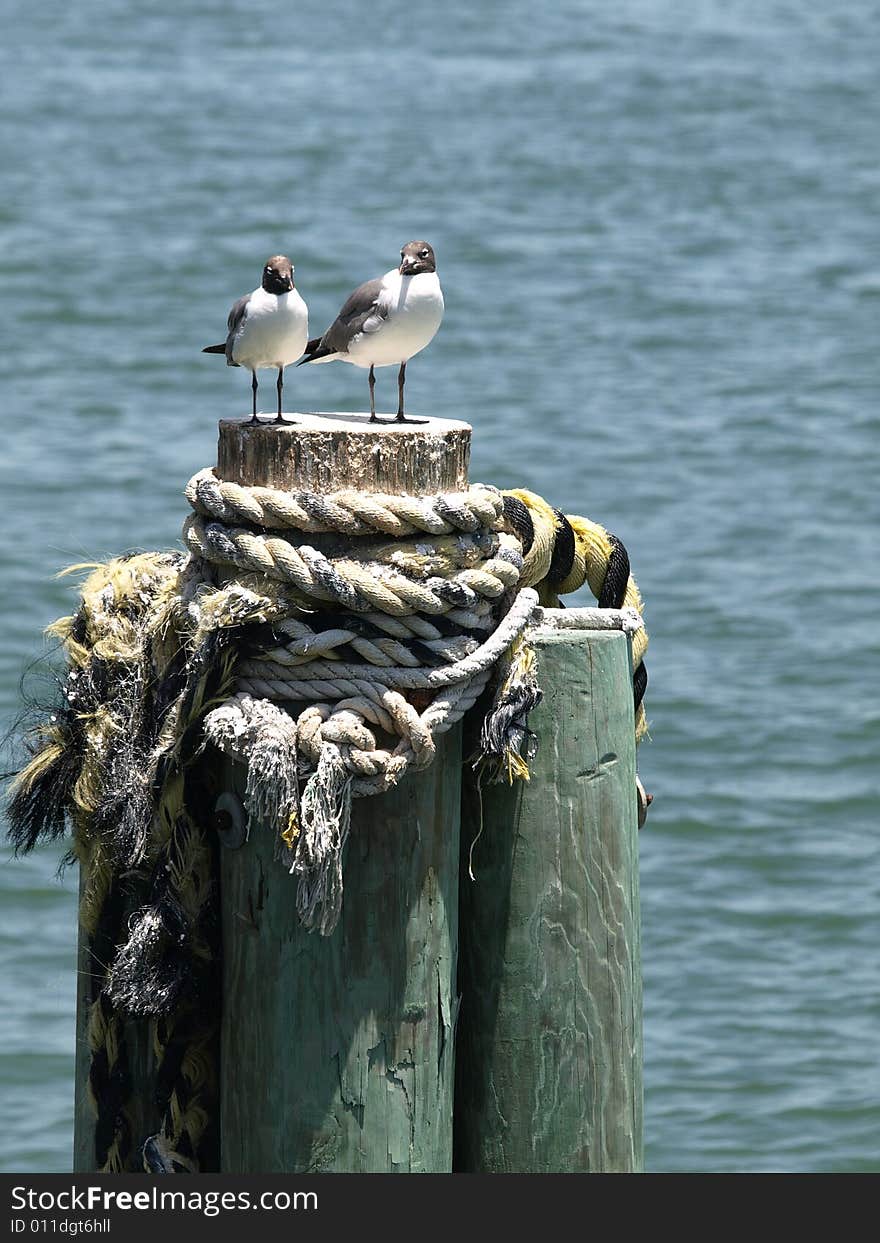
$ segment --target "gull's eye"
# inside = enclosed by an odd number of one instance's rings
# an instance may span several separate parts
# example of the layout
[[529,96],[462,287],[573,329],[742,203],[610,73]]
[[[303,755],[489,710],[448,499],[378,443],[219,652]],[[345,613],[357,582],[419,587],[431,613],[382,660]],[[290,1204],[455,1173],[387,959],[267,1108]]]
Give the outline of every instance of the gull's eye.
[[424,249],[420,251],[420,257],[423,258],[427,258],[430,252],[426,249]]

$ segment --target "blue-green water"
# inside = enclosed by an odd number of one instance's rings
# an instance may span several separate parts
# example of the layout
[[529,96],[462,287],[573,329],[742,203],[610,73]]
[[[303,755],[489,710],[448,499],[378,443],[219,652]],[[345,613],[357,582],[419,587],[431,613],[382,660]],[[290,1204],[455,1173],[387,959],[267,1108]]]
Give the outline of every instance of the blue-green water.
[[[192,471],[214,460],[216,418],[247,412],[247,378],[198,352],[222,335],[228,303],[255,284],[267,254],[289,252],[319,332],[354,283],[390,268],[403,241],[424,235],[435,245],[448,311],[438,339],[408,370],[410,408],[474,423],[472,478],[529,487],[606,525],[625,541],[648,606],[651,736],[639,763],[655,802],[642,842],[647,1167],[658,1170],[867,1170],[880,1166],[880,852],[877,839],[878,435],[880,12],[869,0],[586,4],[330,3],[315,9],[267,3],[46,1],[5,11],[0,222],[3,305],[0,567],[0,694],[6,720],[16,712],[19,676],[48,621],[70,608],[71,587],[51,576],[71,561],[175,543],[186,507],[180,492]],[[71,1151],[75,914],[74,878],[54,880],[56,851],[0,866],[0,1169],[65,1170]],[[363,409],[364,373],[333,366],[290,373],[287,408]],[[380,398],[392,407],[393,373],[380,373]]]

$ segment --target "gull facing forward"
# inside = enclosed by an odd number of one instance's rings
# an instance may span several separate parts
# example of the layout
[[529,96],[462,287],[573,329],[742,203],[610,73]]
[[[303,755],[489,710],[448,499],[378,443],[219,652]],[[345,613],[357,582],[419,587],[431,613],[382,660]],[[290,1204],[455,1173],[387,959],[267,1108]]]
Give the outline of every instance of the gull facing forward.
[[277,423],[290,422],[282,417],[283,368],[302,355],[308,336],[308,312],[306,304],[295,288],[293,264],[285,255],[275,255],[265,264],[260,287],[234,302],[227,319],[228,334],[225,343],[206,347],[201,352],[225,355],[228,366],[244,366],[252,372],[253,412],[251,422],[257,423],[257,369],[277,368]]

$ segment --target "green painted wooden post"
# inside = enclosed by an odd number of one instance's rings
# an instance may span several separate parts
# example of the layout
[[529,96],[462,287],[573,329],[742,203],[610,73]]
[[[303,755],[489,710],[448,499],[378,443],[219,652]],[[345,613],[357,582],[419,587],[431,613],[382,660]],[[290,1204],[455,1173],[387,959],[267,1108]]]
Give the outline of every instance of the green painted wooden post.
[[[255,829],[240,850],[221,850],[223,964],[220,1087],[222,1172],[449,1172],[451,1168],[458,918],[458,877],[461,777],[461,728],[438,739],[435,761],[426,771],[409,775],[393,792],[354,801],[351,833],[345,853],[343,914],[339,926],[327,939],[302,929],[295,912],[296,881],[274,858],[273,834]],[[466,487],[471,428],[464,424],[435,420],[402,428],[338,416],[296,416],[297,422],[284,428],[221,423],[218,461],[220,477],[241,483],[321,490],[345,487],[416,495]],[[229,783],[241,791],[244,773],[235,769]]]
[[453,1044],[457,942],[461,732],[459,726],[438,741],[436,760],[428,770],[408,776],[394,792],[354,802],[351,833],[344,860],[345,893],[341,923],[329,938],[305,931],[295,913],[296,881],[273,858],[273,834],[256,830],[240,850],[223,850],[221,868],[223,923],[223,1017],[221,1037],[221,1171],[226,1172],[450,1172],[452,1161]]
[[[622,631],[541,631],[534,638],[544,699],[530,721],[541,740],[530,783],[482,788],[482,835],[475,781],[467,777],[462,826],[460,1013],[457,1050],[455,1169],[472,1172],[551,1172],[634,1171],[642,1168],[642,1032],[634,725],[629,644]],[[466,873],[472,843],[473,882]]]

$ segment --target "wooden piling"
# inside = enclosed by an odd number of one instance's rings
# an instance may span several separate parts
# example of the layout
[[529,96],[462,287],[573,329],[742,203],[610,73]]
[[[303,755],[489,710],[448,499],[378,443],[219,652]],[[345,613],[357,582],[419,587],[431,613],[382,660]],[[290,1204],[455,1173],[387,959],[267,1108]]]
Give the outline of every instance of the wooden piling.
[[[450,1172],[452,1163],[453,1041],[457,960],[461,734],[458,727],[439,739],[434,763],[385,795],[354,801],[351,834],[344,861],[345,892],[341,922],[329,938],[305,931],[295,913],[296,880],[274,859],[272,833],[256,828],[243,848],[221,851],[223,951],[223,1006],[220,1071],[222,1172]],[[467,487],[470,429],[464,424],[435,421],[395,427],[342,416],[296,416],[297,424],[284,428],[221,423],[218,474],[235,482],[322,491],[346,489],[416,494]],[[241,793],[245,773],[237,770],[231,782]]]
[[544,699],[530,720],[540,740],[529,783],[477,787],[472,774],[467,775],[462,828],[460,1011],[456,1060],[456,1170],[467,1172],[551,1172],[636,1171],[642,1168],[642,1036],[634,724],[629,643],[622,631],[539,630],[533,637]]
[[296,882],[273,858],[272,833],[256,830],[241,850],[223,852],[223,1016],[221,1036],[221,1168],[222,1172],[450,1172],[452,1166],[453,1030],[456,990],[461,730],[457,728],[438,741],[437,757],[429,770],[409,776],[391,793],[354,803],[351,836],[344,863],[345,893],[341,923],[328,938],[307,931],[298,923],[294,905]]
[[[541,742],[529,785],[482,787],[480,805],[469,766],[462,792],[462,758],[475,750],[480,720],[472,713],[463,750],[461,725],[437,740],[436,761],[386,794],[355,800],[344,862],[345,893],[341,921],[329,938],[306,932],[295,916],[296,880],[278,860],[273,831],[256,824],[244,843],[225,833],[219,849],[222,974],[219,1056],[219,1156],[210,1168],[226,1172],[548,1172],[641,1169],[641,1014],[634,731],[629,644],[623,632],[540,630],[534,637],[544,701],[531,719]],[[364,416],[296,415],[294,424],[222,422],[217,474],[232,483],[321,492],[351,489],[416,495],[467,488],[471,429],[464,423],[368,424]],[[128,1112],[136,1145],[157,1127],[154,1062],[147,1023],[125,1025],[133,1090]],[[94,1129],[87,1091],[86,981],[90,957],[82,944],[78,1026],[75,1162],[77,1170],[94,1170]],[[215,756],[211,784],[241,799],[246,773]],[[343,536],[308,536],[316,544],[345,541]]]

